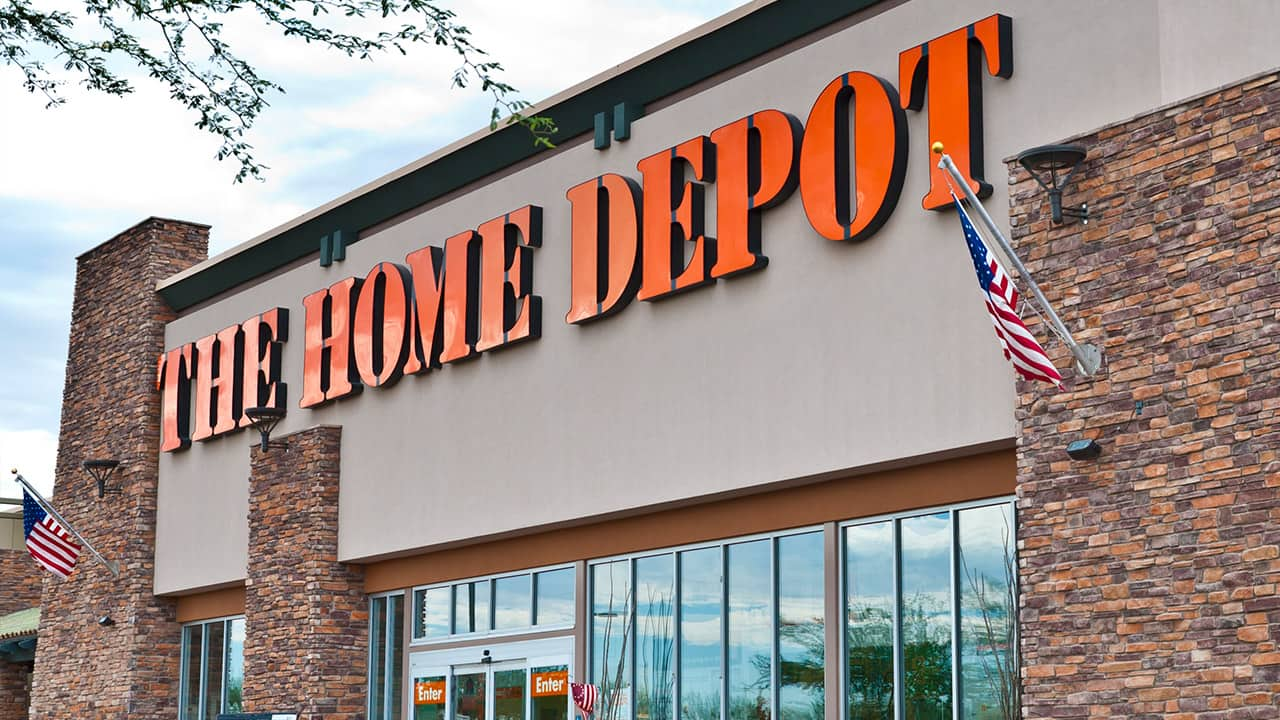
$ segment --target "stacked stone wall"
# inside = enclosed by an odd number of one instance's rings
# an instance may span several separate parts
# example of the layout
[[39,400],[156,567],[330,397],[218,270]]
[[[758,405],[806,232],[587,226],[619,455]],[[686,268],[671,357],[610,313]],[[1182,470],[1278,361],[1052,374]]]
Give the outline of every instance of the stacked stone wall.
[[42,571],[24,548],[8,550],[0,549],[0,616],[36,606],[40,603]]
[[[155,521],[158,475],[159,397],[155,387],[157,358],[163,351],[165,324],[175,316],[155,290],[156,283],[206,258],[208,227],[152,217],[78,258],[55,479],[55,507],[107,558],[119,564],[118,579],[85,552],[75,572],[66,581],[45,573],[43,580],[42,613],[31,698],[31,718],[117,718],[171,720],[176,716],[180,629],[175,617],[175,601],[153,596]],[[112,480],[122,491],[99,500],[95,484],[80,466],[83,459],[116,458],[121,464]],[[115,624],[99,625],[106,616]]]
[[274,441],[287,443],[287,448],[274,446],[265,452],[255,446],[251,452],[249,539],[249,560],[246,585],[245,711],[299,713],[299,720],[363,720],[366,710],[366,668],[368,648],[368,601],[364,588],[362,568],[337,562],[339,477],[341,428],[321,425]]
[[[1019,407],[1018,490],[1024,707],[1029,718],[1280,718],[1280,337],[1280,79],[1269,75],[1072,140],[1088,148],[1088,158],[1067,191],[1066,203],[1089,202],[1089,223],[1050,224],[1046,195],[1015,162],[1010,164],[1013,243],[1080,340],[1105,345],[1106,370],[1094,380],[1070,375],[1066,393],[1022,383]],[[1103,454],[1095,461],[1072,462],[1064,451],[1069,440],[1097,438]],[[1069,355],[1056,342],[1050,346],[1060,368],[1069,365]]]

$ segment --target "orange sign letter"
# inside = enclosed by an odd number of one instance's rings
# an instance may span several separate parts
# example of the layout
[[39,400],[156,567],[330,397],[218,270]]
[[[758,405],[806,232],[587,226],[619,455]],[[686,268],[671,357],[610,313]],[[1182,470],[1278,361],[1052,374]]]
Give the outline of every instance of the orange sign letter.
[[[289,311],[284,308],[276,308],[246,320],[242,325],[244,345],[242,390],[243,394],[242,406],[245,410],[256,407],[270,407],[283,409],[286,405],[287,384],[281,381],[281,358],[284,342],[288,341]],[[247,416],[241,416],[239,423],[240,427],[247,427],[252,424]]]
[[157,367],[157,387],[161,392],[162,409],[161,428],[161,450],[167,452],[188,448],[190,444],[189,428],[190,422],[190,382],[194,371],[193,344],[189,343],[171,350],[160,356]]
[[[974,191],[984,198],[991,193],[991,186],[984,181],[982,118],[982,59],[985,55],[989,74],[1003,78],[1011,77],[1013,69],[1012,42],[1012,19],[997,14],[903,52],[899,58],[902,107],[918,111],[923,108],[927,89],[928,105],[928,145],[940,140]],[[930,158],[930,188],[922,203],[925,209],[935,210],[950,207],[952,203],[944,172]]]
[[382,262],[373,268],[362,283],[354,317],[352,343],[355,366],[362,382],[366,385],[377,387],[393,383],[399,379],[409,348],[408,332],[410,327],[410,289],[412,281],[408,269],[393,263]]
[[802,130],[799,121],[790,115],[776,110],[763,110],[716,130],[709,135],[716,148],[717,258],[711,274],[718,278],[764,267],[768,260],[761,252],[760,211],[782,202],[794,191],[797,181],[796,162]]
[[[715,180],[715,148],[708,137],[701,136],[639,161],[637,166],[643,177],[643,225],[642,282],[638,296],[642,300],[653,300],[712,281],[710,271],[715,262],[715,239],[704,236],[705,186],[700,183],[683,181],[684,165],[688,165],[695,179],[710,183]],[[690,242],[694,246],[685,264],[684,242]]]
[[236,360],[243,354],[236,351],[241,327],[236,325],[196,341],[196,378],[195,425],[192,436],[192,440],[204,440],[237,429],[241,410],[239,406],[240,396],[238,385],[241,380]]
[[832,240],[861,240],[873,234],[890,216],[899,198],[905,174],[908,147],[905,113],[898,106],[896,91],[887,81],[865,72],[851,72],[840,76],[826,86],[814,104],[806,124],[800,159],[800,187],[804,209],[811,225],[821,235]]
[[604,317],[619,311],[629,303],[636,293],[639,277],[637,269],[640,252],[640,188],[635,182],[623,176],[610,173],[571,188],[566,194],[572,208],[571,308],[566,316],[566,323],[576,324]]
[[305,314],[303,373],[303,390],[300,407],[314,407],[358,392],[363,388],[351,363],[351,329],[355,307],[353,301],[361,286],[361,281],[352,277],[339,281],[326,290],[321,290],[304,297]]
[[541,247],[542,211],[540,207],[530,205],[480,225],[478,231],[482,239],[482,259],[480,301],[480,329],[476,349],[481,352],[515,343],[522,340],[538,338],[541,332],[541,297],[532,294],[533,248]]

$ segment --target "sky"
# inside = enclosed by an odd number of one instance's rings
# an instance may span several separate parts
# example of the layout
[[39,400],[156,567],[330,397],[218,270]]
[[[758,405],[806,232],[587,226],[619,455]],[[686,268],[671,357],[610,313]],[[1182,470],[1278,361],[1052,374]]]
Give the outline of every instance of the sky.
[[[452,90],[449,82],[458,63],[448,49],[423,46],[407,55],[360,61],[284,38],[248,17],[228,21],[223,38],[288,93],[274,97],[249,137],[259,161],[269,166],[265,181],[234,185],[235,161],[216,162],[217,138],[193,127],[194,116],[168,98],[165,89],[139,72],[127,72],[136,92],[122,98],[96,94],[67,83],[65,105],[48,110],[44,98],[26,93],[16,68],[0,67],[0,469],[16,467],[43,493],[52,488],[75,270],[75,257],[150,215],[211,224],[210,255],[226,250],[487,125],[491,104],[477,89]],[[504,0],[444,0],[472,32],[474,42],[506,68],[502,77],[531,102],[546,98],[734,8],[741,0],[558,0],[552,5]],[[17,486],[0,482],[0,498],[17,495]]]

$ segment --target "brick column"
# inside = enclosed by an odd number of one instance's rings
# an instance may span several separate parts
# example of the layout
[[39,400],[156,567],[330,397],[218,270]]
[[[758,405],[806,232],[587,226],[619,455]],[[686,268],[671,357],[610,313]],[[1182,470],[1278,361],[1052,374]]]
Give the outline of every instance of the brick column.
[[42,569],[34,561],[23,546],[15,549],[0,549],[0,616],[40,605],[41,593]]
[[[152,217],[78,257],[54,494],[54,506],[103,554],[121,565],[118,579],[85,554],[68,581],[45,573],[31,708],[31,718],[117,718],[169,720],[176,717],[179,631],[173,600],[156,598],[153,593],[154,539],[158,471],[159,397],[155,389],[156,359],[163,350],[164,326],[174,315],[155,290],[156,283],[206,257],[208,227]],[[79,463],[88,458],[116,458],[122,463],[113,479],[124,491],[101,500]],[[116,624],[103,628],[96,620],[109,615]]]
[[[1274,74],[1077,138],[1090,154],[1064,200],[1089,203],[1089,224],[1050,225],[1046,196],[1020,168],[1010,164],[1013,241],[1078,338],[1105,344],[1108,368],[1096,379],[1068,378],[1067,393],[1020,384],[1018,470],[1022,644],[1026,717],[1280,718],[1280,314],[1280,82]],[[1096,437],[1104,452],[1096,461],[1071,462],[1064,450],[1070,440]],[[1060,368],[1069,366],[1068,355],[1056,341],[1050,346]]]
[[246,588],[245,712],[298,712],[301,720],[362,720],[366,710],[366,668],[368,648],[368,601],[363,589],[363,569],[337,562],[340,427],[325,426],[308,429],[282,438],[288,449],[273,447],[265,453],[256,446],[251,450],[249,548]]
[[32,662],[8,662],[0,659],[0,720],[26,720],[28,716],[28,706],[29,700],[28,685],[32,669]]

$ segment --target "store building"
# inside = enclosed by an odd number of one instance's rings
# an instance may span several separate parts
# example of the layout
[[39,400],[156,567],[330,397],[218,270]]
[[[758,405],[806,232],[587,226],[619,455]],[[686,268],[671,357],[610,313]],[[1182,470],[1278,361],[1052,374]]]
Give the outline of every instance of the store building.
[[[602,688],[597,720],[815,720],[1130,716],[1280,717],[1280,460],[1277,456],[1280,216],[1280,88],[1272,37],[1280,9],[1268,2],[780,2],[755,2],[544,102],[561,129],[554,151],[537,151],[519,127],[473,135],[214,258],[205,259],[208,227],[151,217],[79,258],[57,475],[59,509],[122,566],[120,578],[87,564],[66,582],[45,579],[30,717],[216,718],[220,713],[281,713],[324,719],[547,720],[572,716],[566,682],[587,680]],[[1031,323],[1066,376],[1065,390],[1014,382],[984,310],[932,141],[943,141],[1077,337],[1105,348],[1104,371],[1086,378],[1040,324]],[[1029,147],[1066,141],[1086,148],[1064,202],[1088,207],[1088,223],[1051,221],[1047,194],[1012,158]],[[117,494],[100,498],[79,468],[84,459],[118,459]],[[285,411],[264,448],[251,426],[253,407]],[[1102,455],[1074,461],[1064,449],[1073,440],[1095,439]]]

